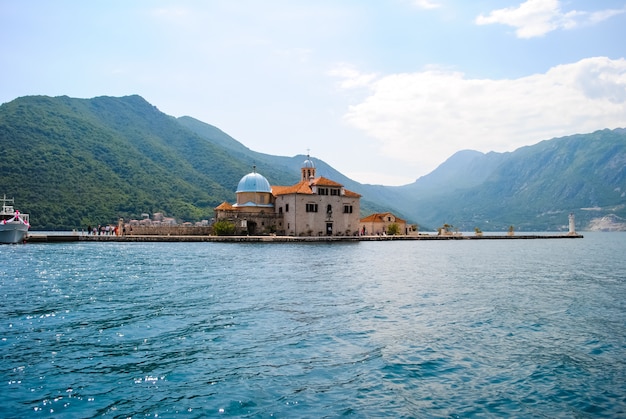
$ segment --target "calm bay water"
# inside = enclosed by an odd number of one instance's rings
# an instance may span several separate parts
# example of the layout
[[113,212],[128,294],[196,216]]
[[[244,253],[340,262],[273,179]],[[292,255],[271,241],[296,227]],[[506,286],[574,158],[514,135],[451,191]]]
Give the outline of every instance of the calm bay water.
[[415,242],[368,242],[344,244],[95,243],[37,244],[0,246],[0,417],[313,417],[626,417],[626,233],[586,233],[584,239]]

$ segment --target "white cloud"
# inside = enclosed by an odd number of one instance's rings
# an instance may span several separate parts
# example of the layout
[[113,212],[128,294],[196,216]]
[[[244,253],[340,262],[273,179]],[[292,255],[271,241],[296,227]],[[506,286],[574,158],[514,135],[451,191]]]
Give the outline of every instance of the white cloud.
[[589,14],[588,24],[595,24],[602,21],[610,18],[617,15],[621,14],[626,13],[626,7],[621,9],[611,9],[603,10]]
[[474,22],[479,25],[494,24],[502,24],[511,26],[516,28],[516,35],[520,38],[530,38],[542,36],[557,29],[571,29],[581,26],[596,24],[613,16],[626,12],[626,9],[613,9],[594,12],[574,11],[562,12],[559,0],[528,0],[518,6],[494,10],[487,15],[479,15]]
[[545,73],[509,80],[469,79],[459,72],[433,71],[389,75],[372,81],[370,85],[370,95],[360,103],[350,107],[344,118],[352,126],[379,141],[380,153],[430,170],[455,152],[464,149],[473,149],[481,151],[508,151],[549,138],[577,133],[585,133],[600,129],[626,126],[626,59],[613,60],[603,57],[595,57],[551,68]]
[[345,63],[338,64],[328,72],[328,75],[341,79],[340,86],[341,88],[348,89],[369,86],[377,76],[375,73],[364,74],[360,72],[354,67]]
[[440,4],[437,3],[430,0],[414,0],[414,4],[418,7],[424,9],[435,9],[440,7]]

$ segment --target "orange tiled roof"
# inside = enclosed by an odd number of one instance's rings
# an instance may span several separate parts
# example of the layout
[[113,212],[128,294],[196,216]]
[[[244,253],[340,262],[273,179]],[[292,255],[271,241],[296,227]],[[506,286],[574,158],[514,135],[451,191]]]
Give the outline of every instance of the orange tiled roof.
[[395,222],[400,223],[406,223],[406,221],[400,218],[395,216],[392,213],[389,212],[385,213],[375,213],[361,219],[360,222],[385,222],[385,217],[390,215],[394,217],[395,218]]
[[308,181],[304,180],[290,186],[272,186],[272,192],[274,196],[284,195],[289,194],[312,194],[312,191]]
[[338,187],[342,187],[343,185],[324,177],[319,177],[313,180],[313,184],[317,186],[323,186]]
[[233,210],[235,209],[231,204],[227,202],[224,202],[215,208],[215,210]]
[[361,195],[355,192],[350,191],[346,189],[345,190],[345,196],[348,197],[358,198],[362,196]]
[[[272,186],[272,192],[274,196],[290,194],[313,194],[311,185],[320,186],[341,188],[343,185],[339,183],[323,177],[319,177],[310,182],[307,180],[303,180],[291,186]],[[345,196],[357,198],[361,196],[360,194],[344,189]]]
[[360,219],[360,222],[380,222],[380,214],[375,213],[368,216]]

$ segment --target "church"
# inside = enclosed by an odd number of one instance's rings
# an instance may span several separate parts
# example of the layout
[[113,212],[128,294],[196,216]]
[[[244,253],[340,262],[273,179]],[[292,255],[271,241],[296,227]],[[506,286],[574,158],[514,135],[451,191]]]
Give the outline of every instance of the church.
[[301,168],[301,177],[299,182],[290,186],[271,186],[265,177],[256,172],[256,168],[240,180],[236,192],[237,202],[233,204],[225,202],[215,208],[216,221],[231,221],[235,226],[235,235],[258,235],[271,234],[295,236],[337,236],[358,234],[360,215],[360,195],[344,188],[343,185],[321,176],[316,176],[316,170],[313,162],[308,155]]

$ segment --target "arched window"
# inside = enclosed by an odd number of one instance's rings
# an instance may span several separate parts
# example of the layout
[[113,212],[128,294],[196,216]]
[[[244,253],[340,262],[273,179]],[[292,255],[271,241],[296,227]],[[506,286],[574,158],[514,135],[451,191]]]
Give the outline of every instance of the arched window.
[[329,214],[333,213],[332,212],[332,207],[329,203],[327,206],[327,211],[325,211]]

